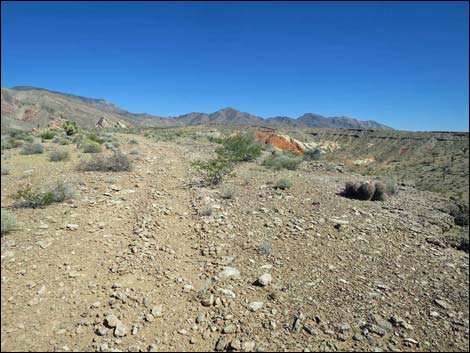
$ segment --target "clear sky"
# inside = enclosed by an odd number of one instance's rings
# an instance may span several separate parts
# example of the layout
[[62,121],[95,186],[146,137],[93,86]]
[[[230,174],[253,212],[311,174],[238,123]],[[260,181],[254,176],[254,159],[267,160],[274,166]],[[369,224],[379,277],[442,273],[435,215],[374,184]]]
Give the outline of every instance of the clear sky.
[[131,112],[145,112],[161,116],[174,116],[190,112],[212,112],[228,106],[263,117],[278,115],[296,117],[308,112],[329,116],[348,116],[364,120],[375,120],[398,129],[411,130],[469,130],[469,6],[467,2],[173,2],[1,2],[1,86],[30,85],[95,98],[104,98]]

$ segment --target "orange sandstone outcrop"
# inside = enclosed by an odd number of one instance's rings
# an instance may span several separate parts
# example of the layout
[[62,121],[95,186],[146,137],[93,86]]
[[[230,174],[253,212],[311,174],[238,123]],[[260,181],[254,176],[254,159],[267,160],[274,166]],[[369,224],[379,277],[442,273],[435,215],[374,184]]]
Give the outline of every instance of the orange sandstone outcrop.
[[260,132],[256,132],[255,139],[265,144],[269,144],[275,147],[284,151],[288,151],[299,155],[303,155],[304,151],[293,139],[287,136],[283,136],[270,133]]

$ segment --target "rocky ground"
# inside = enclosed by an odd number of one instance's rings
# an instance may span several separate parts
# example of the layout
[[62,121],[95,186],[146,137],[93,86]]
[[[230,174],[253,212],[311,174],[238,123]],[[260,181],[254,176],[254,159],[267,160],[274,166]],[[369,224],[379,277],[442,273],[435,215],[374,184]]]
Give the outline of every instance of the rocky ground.
[[[253,162],[240,164],[220,188],[200,187],[198,174],[190,167],[193,160],[209,157],[215,145],[197,139],[172,142],[156,142],[141,136],[131,136],[138,140],[142,154],[135,162],[134,171],[115,173],[74,171],[79,154],[75,151],[70,162],[58,163],[47,162],[46,156],[14,156],[7,160],[13,172],[2,177],[2,208],[11,205],[10,195],[25,181],[37,186],[63,178],[74,181],[79,193],[73,200],[36,209],[11,209],[18,220],[18,229],[1,237],[1,351],[224,351],[467,351],[469,347],[469,254],[446,245],[446,232],[459,228],[441,206],[450,201],[444,196],[403,186],[399,194],[383,202],[350,200],[340,195],[346,181],[361,180],[360,176],[347,174],[325,162],[304,162],[298,170],[273,172]],[[276,190],[271,186],[281,177],[288,177],[294,184],[289,190]],[[232,197],[224,198],[228,191],[234,192]],[[63,146],[72,152],[75,146]]]

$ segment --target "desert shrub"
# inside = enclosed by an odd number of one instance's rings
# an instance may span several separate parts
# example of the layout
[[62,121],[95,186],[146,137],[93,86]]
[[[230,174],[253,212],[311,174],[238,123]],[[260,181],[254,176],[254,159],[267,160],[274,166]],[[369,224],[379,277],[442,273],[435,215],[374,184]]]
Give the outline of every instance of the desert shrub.
[[469,238],[468,229],[465,230],[465,231],[448,235],[446,239],[445,240],[448,245],[457,249],[457,250],[461,250],[466,252],[469,253]]
[[210,216],[212,214],[213,210],[214,209],[210,206],[207,206],[202,209],[201,208],[200,214],[203,216]]
[[116,150],[116,148],[112,142],[106,142],[102,145],[104,145],[106,149],[112,150]]
[[9,167],[5,165],[1,165],[1,175],[8,175],[10,173],[10,169]]
[[23,145],[24,143],[24,141],[10,137],[3,137],[2,135],[1,144],[1,148],[2,150],[16,148]]
[[234,195],[234,193],[233,189],[227,188],[225,188],[221,190],[221,197],[224,199],[232,199]]
[[198,161],[193,163],[193,167],[200,171],[203,175],[204,181],[211,185],[217,185],[221,183],[224,177],[232,172],[234,165],[231,161],[220,159],[213,159],[208,161]]
[[134,155],[140,155],[141,153],[141,152],[138,148],[134,148],[130,150],[129,153],[129,154]]
[[209,142],[220,144],[222,144],[224,142],[225,138],[221,137],[212,136],[208,136],[207,138]]
[[129,144],[138,144],[138,141],[135,139],[130,139],[129,142]]
[[87,135],[87,139],[95,142],[101,145],[101,144],[105,142],[104,138],[96,134],[92,133]]
[[385,189],[387,194],[392,195],[397,195],[399,191],[399,186],[396,179],[392,177],[388,177],[385,181]]
[[12,142],[11,144],[11,139],[2,138],[1,141],[1,150],[11,149],[14,148]]
[[97,153],[101,152],[101,145],[98,143],[92,140],[84,140],[81,146],[83,152],[86,153]]
[[121,171],[132,171],[132,164],[128,157],[119,150],[115,150],[112,155],[107,157],[102,155],[100,155],[93,159],[89,161],[81,161],[78,166],[78,170],[85,171],[112,171],[116,172]]
[[44,146],[40,144],[25,144],[20,152],[20,154],[26,155],[39,154],[45,153],[44,152]]
[[469,241],[469,235],[467,234],[462,234],[460,238],[457,247],[458,250],[461,250],[466,252],[469,253],[469,246],[470,248]]
[[312,149],[305,151],[304,156],[304,160],[310,161],[315,160],[321,160],[325,158],[326,153],[324,153],[321,149],[317,148],[313,149]]
[[76,122],[68,120],[65,120],[62,125],[62,127],[64,130],[67,136],[71,136],[77,133],[78,132],[78,128]]
[[56,134],[56,131],[52,130],[48,130],[38,135],[44,140],[50,140],[54,138]]
[[1,233],[2,235],[10,232],[15,229],[16,225],[16,218],[5,211],[6,210],[1,209]]
[[281,179],[280,179],[275,183],[273,187],[276,189],[286,190],[292,186],[292,182],[289,179],[283,178]]
[[258,245],[257,249],[259,254],[265,256],[270,256],[272,253],[272,243],[269,241],[264,241]]
[[386,188],[384,184],[380,182],[376,182],[375,185],[375,189],[373,195],[371,199],[375,201],[385,201],[386,199]]
[[276,170],[285,169],[291,170],[295,170],[299,166],[302,161],[302,157],[300,157],[290,154],[282,154],[280,155],[272,155],[266,158],[262,163],[262,165],[268,168]]
[[61,161],[69,159],[69,152],[65,151],[52,151],[49,155],[49,161],[55,161],[53,162]]
[[233,160],[236,161],[250,161],[258,157],[261,153],[261,145],[253,140],[252,138],[245,136],[233,136],[222,140],[222,146],[217,149],[216,152],[220,158]]
[[34,140],[33,136],[31,136],[31,133],[26,131],[15,129],[13,129],[9,131],[9,136],[13,139],[22,140],[28,142],[33,142]]
[[57,136],[51,141],[54,143],[56,143],[62,145],[67,145],[71,143],[71,140],[67,139],[69,138],[61,137],[57,137]]
[[62,202],[66,200],[74,197],[74,192],[72,187],[68,184],[61,181],[49,187],[44,191],[34,191],[30,186],[20,189],[14,194],[10,196],[15,201],[13,206],[20,208],[35,208],[47,205],[56,202]]

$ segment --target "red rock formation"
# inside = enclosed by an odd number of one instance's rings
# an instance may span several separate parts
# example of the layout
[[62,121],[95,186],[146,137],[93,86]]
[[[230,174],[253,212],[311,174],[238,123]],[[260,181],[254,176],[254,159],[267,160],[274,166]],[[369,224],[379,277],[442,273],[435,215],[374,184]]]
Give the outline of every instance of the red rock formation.
[[260,132],[256,132],[255,139],[261,141],[265,144],[269,144],[284,151],[288,151],[298,155],[303,155],[304,153],[303,149],[297,144],[287,137],[274,134],[270,133]]

